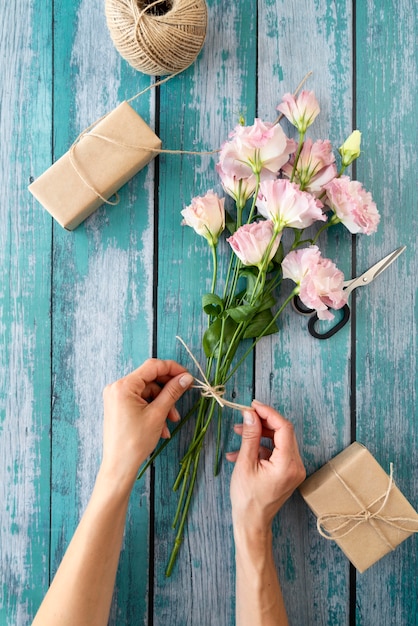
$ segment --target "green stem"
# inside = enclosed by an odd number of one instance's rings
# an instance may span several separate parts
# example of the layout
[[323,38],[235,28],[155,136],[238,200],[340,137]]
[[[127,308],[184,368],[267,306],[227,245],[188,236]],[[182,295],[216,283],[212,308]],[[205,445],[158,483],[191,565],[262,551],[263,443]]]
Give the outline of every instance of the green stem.
[[[192,441],[181,462],[182,466],[187,460],[195,451],[198,446],[202,443],[207,431],[213,416],[213,413],[215,408],[216,400],[212,397],[211,402],[209,409],[209,414],[203,426],[199,430],[198,435],[196,428],[195,435]],[[181,467],[179,475],[183,472]],[[202,400],[207,401],[206,399],[202,398]],[[177,484],[178,477],[176,481]]]
[[333,226],[336,222],[332,220],[332,217],[331,219],[321,226],[321,227],[317,232],[311,241],[312,241],[312,245],[316,245],[315,244],[322,233],[326,230],[331,226]]
[[192,496],[194,485],[196,481],[199,457],[200,456],[201,448],[199,448],[194,459],[194,465],[187,496],[184,506],[178,530],[165,573],[167,578],[171,575],[183,537],[184,527]]
[[[172,528],[175,529],[177,525],[179,516],[180,516],[182,506],[190,473],[190,466],[192,462],[192,457],[190,457],[185,465],[185,470],[183,474],[183,481],[182,488],[180,493],[176,511],[172,524]],[[173,491],[178,490],[173,485]]]
[[188,412],[184,418],[178,423],[171,433],[171,438],[167,439],[154,451],[140,471],[137,477],[137,480],[140,480],[145,473],[148,468],[171,441],[186,423],[195,412],[200,401],[199,399]]
[[231,371],[224,381],[224,384],[233,376],[243,362],[261,339],[261,338],[265,336],[270,328],[276,321],[287,305],[298,292],[300,287],[296,287],[288,297],[276,313],[269,324],[265,328],[262,333],[258,336],[245,353]]
[[211,289],[211,293],[214,294],[215,292],[217,277],[218,268],[217,247],[216,245],[211,244],[210,247],[211,247],[213,262],[213,272]]
[[215,453],[214,472],[214,476],[217,476],[219,474],[219,470],[220,462],[219,464],[220,452],[220,448],[222,429],[222,408],[218,405],[217,418],[217,428],[216,449]]
[[293,182],[295,175],[298,162],[303,145],[305,133],[300,133],[298,146],[294,162],[290,179],[290,182]]
[[258,195],[260,184],[260,172],[256,172],[258,173],[255,173],[256,179],[256,185],[253,197],[253,199],[247,223],[248,224],[252,221],[253,215],[255,211],[256,203]]

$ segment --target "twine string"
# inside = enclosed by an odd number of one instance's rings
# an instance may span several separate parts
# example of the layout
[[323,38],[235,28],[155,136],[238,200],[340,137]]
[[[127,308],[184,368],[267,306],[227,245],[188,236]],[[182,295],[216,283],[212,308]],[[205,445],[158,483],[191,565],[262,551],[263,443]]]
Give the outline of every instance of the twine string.
[[[390,463],[390,473],[388,486],[386,491],[367,506],[364,506],[355,493],[337,471],[331,462],[328,463],[335,475],[342,484],[346,490],[359,506],[360,510],[355,514],[335,513],[324,514],[318,517],[317,522],[317,527],[319,534],[327,539],[332,540],[340,539],[348,535],[360,525],[364,523],[372,523],[374,529],[387,546],[393,551],[394,547],[381,531],[378,524],[373,522],[379,522],[398,530],[413,533],[418,532],[418,519],[403,517],[392,517],[381,514],[388,501],[392,489],[395,485],[393,478],[393,463]],[[326,528],[326,522],[337,522],[337,525],[331,529]],[[378,509],[374,512],[370,509],[382,500],[382,502]],[[415,525],[415,528],[407,527],[403,524]]]
[[183,70],[192,65],[202,48],[206,37],[207,25],[207,8],[205,0],[158,0],[148,3],[135,0],[106,0],[105,11],[110,35],[115,46],[121,55],[133,68],[150,75],[159,76]]
[[200,390],[202,396],[206,398],[213,398],[222,408],[226,406],[233,409],[240,410],[249,410],[251,407],[230,401],[227,400],[223,397],[225,393],[225,387],[221,384],[212,386],[206,376],[202,368],[190,349],[185,342],[180,336],[176,336],[176,339],[181,342],[181,343],[197,368],[203,380],[202,380],[194,376],[195,383],[192,387]]

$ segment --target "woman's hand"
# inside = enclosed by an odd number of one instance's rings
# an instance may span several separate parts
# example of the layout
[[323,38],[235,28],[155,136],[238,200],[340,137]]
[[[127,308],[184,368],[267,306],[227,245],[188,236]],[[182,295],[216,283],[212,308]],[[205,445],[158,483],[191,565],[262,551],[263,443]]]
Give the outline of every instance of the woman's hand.
[[103,457],[101,471],[121,484],[132,487],[141,464],[155,448],[160,438],[166,438],[170,436],[165,419],[175,422],[181,419],[174,404],[192,384],[194,378],[180,365],[172,360],[149,359],[137,369],[125,377],[107,386],[103,392],[104,403]]
[[[235,462],[230,488],[234,526],[246,525],[261,530],[268,528],[277,512],[299,484],[304,480],[306,473],[299,453],[298,446],[292,424],[272,408],[254,400],[252,404],[252,410],[243,411],[244,424],[235,426],[235,431],[243,437],[239,452],[227,453],[228,460]],[[274,446],[272,450],[260,446],[261,437],[266,437],[272,440]]]

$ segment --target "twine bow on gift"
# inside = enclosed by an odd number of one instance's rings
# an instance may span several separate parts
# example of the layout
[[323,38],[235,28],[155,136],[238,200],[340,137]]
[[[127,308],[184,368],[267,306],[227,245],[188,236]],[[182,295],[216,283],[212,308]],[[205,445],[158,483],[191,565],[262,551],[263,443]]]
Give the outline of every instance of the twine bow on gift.
[[213,398],[222,408],[226,406],[233,409],[240,410],[250,410],[251,407],[230,401],[227,400],[223,397],[225,393],[225,389],[224,385],[220,384],[212,386],[208,380],[203,370],[195,357],[185,342],[180,336],[176,336],[176,339],[180,341],[202,376],[203,380],[194,377],[195,383],[192,387],[200,390],[202,396],[206,398]]
[[[388,487],[385,493],[380,496],[366,506],[363,505],[355,493],[343,479],[330,462],[329,464],[332,470],[347,491],[357,503],[360,508],[359,512],[354,514],[348,513],[331,513],[320,515],[317,520],[317,529],[320,534],[327,539],[332,540],[338,540],[348,535],[356,528],[360,525],[366,523],[380,522],[398,530],[410,533],[418,532],[418,519],[403,517],[394,517],[386,516],[383,512],[389,498],[391,491],[394,486],[393,473],[393,463],[390,463],[390,471]],[[395,548],[384,535],[377,524],[373,524],[373,528],[388,547],[392,550]],[[338,524],[331,529],[326,527],[327,522],[335,522]],[[371,509],[382,500],[384,501],[374,513]],[[409,524],[413,527],[405,527],[405,524]]]

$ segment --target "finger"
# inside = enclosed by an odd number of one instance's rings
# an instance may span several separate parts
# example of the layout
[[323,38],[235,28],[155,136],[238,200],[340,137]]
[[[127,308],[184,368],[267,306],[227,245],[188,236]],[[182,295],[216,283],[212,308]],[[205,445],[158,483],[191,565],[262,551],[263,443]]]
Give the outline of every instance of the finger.
[[287,457],[291,458],[295,457],[295,453],[299,456],[298,446],[293,426],[290,422],[288,422],[280,428],[280,430],[276,431],[274,438],[274,448],[270,459],[272,462],[281,461]]
[[243,416],[242,441],[241,446],[237,460],[237,463],[253,466],[258,462],[258,455],[261,437],[261,422],[254,410],[245,410],[242,412]]
[[[262,437],[265,438],[271,439],[273,442],[274,435],[274,431],[270,429],[263,427],[263,421],[262,423]],[[238,423],[233,425],[234,432],[241,437],[242,433],[242,429],[243,427],[242,423]]]
[[143,398],[147,400],[150,399],[155,399],[159,394],[161,390],[161,386],[160,385],[153,381],[145,385],[141,394]]
[[[271,448],[268,448],[264,446],[260,446],[259,448],[258,455],[258,459],[269,460],[272,453],[272,452]],[[236,462],[237,459],[239,454],[239,451],[232,451],[226,453],[226,459],[231,462]]]
[[157,410],[165,415],[167,415],[175,403],[192,384],[194,379],[192,375],[186,372],[187,373],[182,373],[168,381],[161,390],[157,397],[155,398],[150,406],[152,406]]
[[289,423],[287,419],[283,417],[280,413],[271,407],[262,403],[257,400],[252,400],[252,408],[256,411],[260,418],[261,418],[265,421],[263,425],[270,429],[274,431]]
[[172,407],[169,411],[167,418],[172,422],[176,422],[180,421],[181,417],[176,407]]
[[265,460],[269,460],[272,454],[272,450],[271,449],[264,446],[260,446],[259,453],[259,459]]
[[169,430],[167,425],[165,424],[164,423],[161,434],[161,438],[166,439],[167,439],[171,438],[171,434]]
[[171,360],[164,360],[153,358],[146,361],[138,368],[126,376],[129,381],[135,383],[145,385],[153,381],[159,381],[163,383],[167,382],[172,378],[188,371],[182,366],[175,361]]

